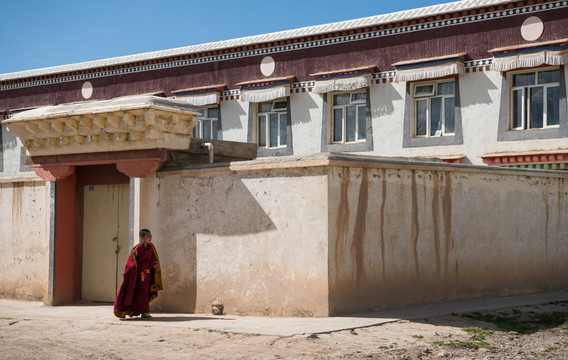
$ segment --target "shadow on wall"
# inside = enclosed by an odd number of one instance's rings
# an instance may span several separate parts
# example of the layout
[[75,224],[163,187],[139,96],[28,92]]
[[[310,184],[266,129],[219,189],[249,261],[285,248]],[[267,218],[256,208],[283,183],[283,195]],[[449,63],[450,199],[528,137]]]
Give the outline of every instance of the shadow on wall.
[[291,112],[292,110],[291,121],[292,125],[307,124],[313,121],[310,114],[313,109],[317,109],[319,108],[318,104],[314,101],[313,97],[307,94],[302,94],[300,93],[298,97],[295,93],[291,95]]
[[[256,190],[250,190],[241,179],[234,176],[166,176],[159,179],[159,199],[158,208],[159,230],[159,252],[166,291],[161,294],[156,306],[160,311],[195,312],[197,293],[197,244],[198,236],[206,235],[207,250],[200,247],[199,251],[212,251],[221,257],[228,252],[236,251],[232,247],[231,237],[274,231],[277,227],[256,199],[270,197],[264,191],[252,194]],[[214,259],[216,255],[207,255],[206,258]],[[224,237],[221,241],[218,237]]]
[[2,131],[2,135],[0,138],[2,140],[2,144],[0,144],[1,145],[3,150],[11,150],[19,146],[16,135],[4,129],[8,129],[4,126],[0,126],[0,131]]
[[221,104],[221,112],[220,112],[222,127],[223,130],[236,130],[243,129],[243,122],[247,123],[246,113],[243,106],[247,106],[248,108],[248,103],[243,103],[239,100],[231,100],[227,101],[222,101]]
[[497,86],[491,80],[485,72],[475,73],[468,77],[467,81],[463,81],[463,84],[467,84],[467,86],[462,85],[460,89],[462,94],[460,99],[462,108],[469,107],[469,106],[483,104],[488,105],[494,103],[488,91],[497,90]]
[[371,105],[372,115],[373,119],[392,114],[395,112],[395,108],[394,103],[398,101],[403,100],[403,96],[399,93],[391,83],[384,84],[378,84],[379,90],[371,91]]

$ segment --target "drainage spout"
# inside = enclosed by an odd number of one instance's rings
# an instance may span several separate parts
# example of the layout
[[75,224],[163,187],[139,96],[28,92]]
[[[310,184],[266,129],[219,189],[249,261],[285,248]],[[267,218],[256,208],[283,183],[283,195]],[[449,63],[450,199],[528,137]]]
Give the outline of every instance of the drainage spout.
[[212,143],[208,142],[206,143],[202,143],[200,144],[202,148],[206,148],[208,150],[209,158],[209,164],[213,164],[214,160],[214,146]]

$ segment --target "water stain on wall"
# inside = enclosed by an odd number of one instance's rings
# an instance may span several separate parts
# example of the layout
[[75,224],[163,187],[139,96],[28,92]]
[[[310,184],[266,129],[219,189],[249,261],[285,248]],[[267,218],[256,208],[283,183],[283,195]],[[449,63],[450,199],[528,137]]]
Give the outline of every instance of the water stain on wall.
[[385,245],[384,228],[385,212],[387,191],[386,170],[382,168],[381,173],[381,177],[382,181],[381,188],[381,199],[380,222],[380,239],[381,243],[380,245],[381,251],[382,273],[383,280],[384,282],[386,269],[385,260]]
[[436,265],[436,271],[439,276],[441,269],[440,251],[440,247],[439,214],[439,186],[440,188],[439,174],[435,174],[433,177],[433,186],[432,193],[431,210],[433,226],[434,245],[435,249]]
[[364,243],[366,226],[366,222],[368,203],[368,172],[367,168],[363,168],[361,178],[355,223],[355,226],[353,234],[353,239],[351,247],[351,252],[354,259],[355,269],[355,277],[358,289],[361,281],[365,276],[364,267]]
[[564,195],[565,191],[564,187],[565,183],[564,184],[564,179],[560,179],[558,183],[558,196],[557,211],[558,215],[557,226],[557,232],[559,232],[565,220],[562,214],[564,214],[563,210],[564,200]]
[[23,182],[13,182],[12,203],[12,221],[13,229],[17,229],[22,225],[21,222],[23,204],[22,203],[23,200],[24,184]]
[[545,252],[545,256],[548,261],[548,235],[549,217],[549,213],[550,191],[550,181],[546,180],[545,181],[545,195],[544,199],[545,217],[544,230]]
[[335,242],[335,261],[336,269],[341,269],[344,261],[341,261],[345,252],[345,243],[347,239],[349,223],[349,215],[348,192],[349,183],[350,179],[349,168],[344,168],[338,174],[341,178],[339,203],[336,224],[336,228],[337,238]]
[[[442,206],[444,229],[444,236],[445,246],[444,263],[445,271],[448,272],[449,271],[448,267],[450,250],[453,249],[454,243],[452,228],[452,181],[451,176],[448,172],[444,173],[445,184],[442,197]],[[456,262],[454,271],[457,277],[457,262]]]
[[419,225],[418,209],[417,198],[417,193],[416,174],[414,170],[411,173],[411,209],[412,213],[411,216],[412,220],[411,233],[414,255],[415,269],[417,278],[419,278],[420,274],[418,258],[418,241],[420,232]]

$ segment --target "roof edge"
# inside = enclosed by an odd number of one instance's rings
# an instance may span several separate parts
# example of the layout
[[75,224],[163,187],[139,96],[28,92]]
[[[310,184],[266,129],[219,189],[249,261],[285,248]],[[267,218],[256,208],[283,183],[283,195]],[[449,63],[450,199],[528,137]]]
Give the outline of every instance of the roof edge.
[[86,71],[100,68],[131,64],[139,62],[159,60],[177,56],[181,56],[210,51],[214,51],[264,43],[325,34],[340,31],[346,31],[360,28],[369,27],[439,15],[460,11],[471,10],[486,7],[519,2],[515,0],[464,0],[406,10],[356,19],[299,28],[257,35],[200,44],[162,50],[69,64],[15,72],[0,74],[0,82],[4,82],[36,77],[64,74],[69,72]]

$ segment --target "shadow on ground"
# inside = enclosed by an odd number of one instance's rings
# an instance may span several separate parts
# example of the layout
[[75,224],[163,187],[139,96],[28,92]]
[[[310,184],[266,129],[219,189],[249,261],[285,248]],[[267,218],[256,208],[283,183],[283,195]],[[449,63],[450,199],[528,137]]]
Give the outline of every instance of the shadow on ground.
[[141,321],[148,322],[146,321],[157,322],[185,322],[189,321],[208,320],[236,320],[231,318],[215,318],[207,317],[185,316],[154,316],[150,319],[146,319],[139,317],[128,318],[120,319],[122,321]]

